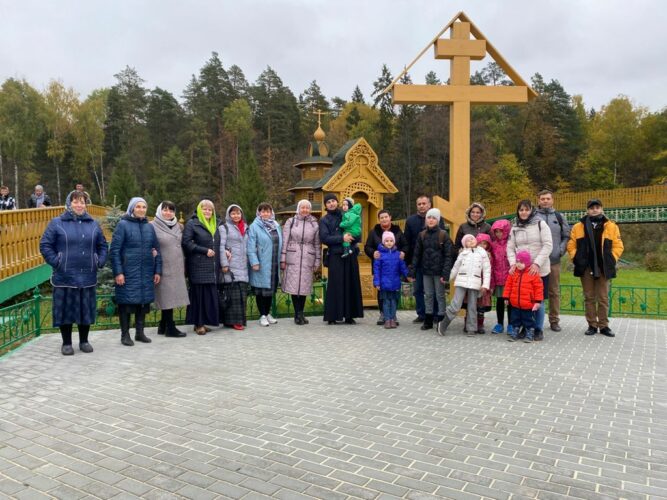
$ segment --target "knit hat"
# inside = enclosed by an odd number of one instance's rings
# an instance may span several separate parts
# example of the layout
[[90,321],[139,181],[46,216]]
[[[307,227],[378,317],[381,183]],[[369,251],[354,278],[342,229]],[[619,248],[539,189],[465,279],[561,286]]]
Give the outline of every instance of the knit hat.
[[338,201],[338,200],[337,196],[333,193],[328,193],[324,195],[323,200],[324,204],[331,200],[335,200]]
[[529,252],[524,250],[525,251],[520,251],[516,254],[516,258],[517,262],[521,262],[522,263],[528,268],[531,264],[531,256]]
[[476,241],[476,239],[474,235],[471,234],[467,234],[462,237],[461,244],[464,248],[467,248],[467,242],[471,240]]
[[426,218],[434,218],[439,221],[441,217],[441,213],[439,209],[435,208],[432,208],[428,210],[426,214]]
[[382,235],[382,243],[384,244],[386,240],[391,240],[395,242],[395,235],[390,231],[384,231]]
[[587,203],[587,209],[592,207],[593,206],[597,205],[601,207],[603,206],[601,200],[597,198],[596,198],[589,200]]
[[350,197],[345,197],[347,198],[343,198],[345,199],[343,200],[348,202],[348,208],[350,208],[355,205],[354,199]]

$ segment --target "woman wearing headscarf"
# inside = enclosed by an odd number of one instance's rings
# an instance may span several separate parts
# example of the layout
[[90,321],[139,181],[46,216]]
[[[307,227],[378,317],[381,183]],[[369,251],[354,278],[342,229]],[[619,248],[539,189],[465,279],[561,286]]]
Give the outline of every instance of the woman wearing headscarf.
[[223,293],[228,299],[221,313],[223,325],[232,327],[237,330],[244,330],[246,323],[246,304],[249,278],[248,271],[247,245],[248,237],[248,227],[244,217],[243,211],[239,205],[233,204],[226,209],[226,222],[219,226],[220,242],[219,252],[222,271],[222,283]]
[[195,212],[186,224],[183,234],[182,243],[186,256],[188,278],[190,286],[189,293],[190,304],[187,309],[186,318],[186,323],[194,325],[195,332],[199,335],[204,335],[210,330],[206,325],[219,326],[219,308],[218,289],[220,265],[217,255],[220,245],[220,235],[218,230],[214,204],[209,200],[204,199],[198,205]]
[[317,219],[310,213],[312,207],[311,202],[305,199],[298,202],[295,215],[286,221],[283,227],[283,243],[280,262],[281,268],[284,272],[282,286],[283,292],[291,294],[294,308],[294,320],[297,325],[309,324],[304,315],[306,297],[312,293],[313,275],[320,265],[321,246],[319,236],[319,225]]
[[189,300],[185,277],[185,268],[182,241],[183,230],[176,217],[176,208],[174,203],[170,201],[164,201],[157,206],[155,218],[151,223],[155,231],[160,247],[163,269],[160,282],[155,286],[155,306],[161,310],[161,317],[158,327],[157,334],[163,334],[167,337],[185,337],[186,333],[177,329],[173,318],[173,308],[189,305]]
[[[523,200],[518,203],[516,216],[512,222],[507,247],[507,256],[510,266],[509,275],[514,274],[516,266],[516,255],[521,251],[526,251],[530,253],[532,263],[528,271],[530,275],[538,274],[542,278],[544,290],[548,290],[548,276],[550,272],[550,255],[553,247],[550,227],[537,216],[537,210],[529,200]],[[539,341],[543,340],[543,326],[545,314],[544,301],[542,301],[540,308],[535,314],[535,329],[534,340]]]
[[128,346],[134,345],[129,333],[131,314],[135,313],[135,340],[144,343],[152,342],[144,333],[144,318],[155,297],[154,288],[160,281],[162,266],[159,243],[153,225],[149,224],[146,217],[147,203],[143,198],[134,197],[129,202],[126,214],[119,222],[114,232],[110,250],[112,269],[115,279],[115,300],[119,307],[119,317],[121,329],[121,344]]
[[[342,233],[339,228],[342,217],[342,213],[338,207],[338,199],[333,193],[329,193],[324,196],[326,213],[319,222],[321,243],[327,245],[328,281],[325,300],[324,313],[324,319],[330,326],[344,319],[346,324],[356,324],[354,318],[363,317],[363,306],[358,261],[357,257],[359,252],[356,241],[351,235]],[[354,251],[352,258],[342,258],[344,241],[350,242]]]
[[97,269],[104,266],[107,255],[107,244],[100,226],[86,211],[86,197],[74,190],[66,198],[66,212],[51,220],[40,240],[40,251],[46,261],[53,269],[51,280],[53,287],[53,300],[52,315],[54,327],[59,327],[63,341],[61,351],[63,355],[73,355],[72,338],[73,323],[77,323],[79,334],[79,349],[86,354],[94,351],[88,340],[90,325],[96,322],[96,297]]
[[263,202],[257,207],[256,216],[251,226],[250,224],[247,248],[248,262],[251,267],[249,281],[252,286],[260,316],[259,324],[264,327],[277,323],[276,319],[270,314],[272,301],[279,284],[279,265],[282,242],[282,234],[280,226],[276,221],[273,209],[269,203]]

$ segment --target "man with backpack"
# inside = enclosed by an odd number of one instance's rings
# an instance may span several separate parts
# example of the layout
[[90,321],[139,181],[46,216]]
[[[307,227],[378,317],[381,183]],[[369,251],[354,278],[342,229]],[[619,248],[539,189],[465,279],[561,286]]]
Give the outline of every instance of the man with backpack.
[[560,298],[560,285],[561,257],[566,253],[566,249],[570,236],[571,229],[567,221],[564,216],[553,208],[554,204],[553,192],[547,188],[538,193],[538,197],[539,207],[537,211],[537,216],[548,225],[551,232],[553,245],[550,257],[550,267],[551,271],[549,275],[548,289],[549,307],[549,321],[551,330],[557,332],[562,331],[559,322]]

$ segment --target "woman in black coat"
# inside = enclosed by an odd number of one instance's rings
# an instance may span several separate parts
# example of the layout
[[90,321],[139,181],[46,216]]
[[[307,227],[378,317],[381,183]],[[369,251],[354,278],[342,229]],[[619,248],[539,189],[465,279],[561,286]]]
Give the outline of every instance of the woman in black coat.
[[197,207],[196,211],[186,225],[183,233],[182,244],[186,257],[186,267],[190,286],[189,291],[190,304],[187,309],[186,316],[186,323],[194,325],[195,332],[200,335],[204,335],[211,330],[204,325],[219,326],[219,299],[217,286],[219,282],[220,261],[216,253],[220,246],[220,235],[218,229],[214,205],[210,200],[202,200]]
[[[324,196],[326,213],[320,221],[319,226],[321,243],[328,246],[328,280],[325,300],[324,319],[330,326],[344,319],[346,324],[355,324],[354,318],[363,317],[363,307],[358,260],[359,250],[353,237],[348,234],[343,235],[339,228],[343,213],[338,208],[338,199],[334,194],[330,193]],[[352,258],[342,259],[344,241],[350,242],[354,252]]]

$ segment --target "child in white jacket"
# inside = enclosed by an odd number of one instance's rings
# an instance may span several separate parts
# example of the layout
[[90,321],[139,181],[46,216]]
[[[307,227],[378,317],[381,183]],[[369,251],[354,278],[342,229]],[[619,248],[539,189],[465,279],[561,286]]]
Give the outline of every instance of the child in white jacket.
[[455,288],[453,298],[446,310],[444,318],[438,325],[438,333],[444,336],[449,325],[461,308],[466,294],[468,307],[467,324],[468,336],[474,336],[477,329],[477,313],[476,309],[477,297],[487,292],[490,286],[491,265],[486,251],[482,248],[476,248],[477,244],[475,236],[468,234],[462,238],[463,249],[459,255],[451,271],[450,280],[454,280]]

